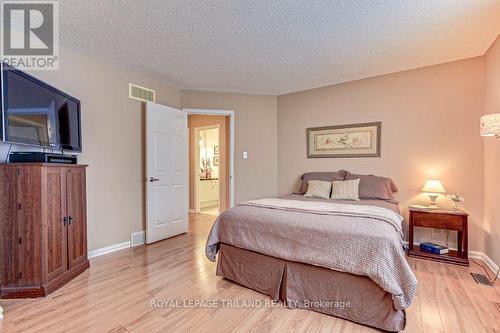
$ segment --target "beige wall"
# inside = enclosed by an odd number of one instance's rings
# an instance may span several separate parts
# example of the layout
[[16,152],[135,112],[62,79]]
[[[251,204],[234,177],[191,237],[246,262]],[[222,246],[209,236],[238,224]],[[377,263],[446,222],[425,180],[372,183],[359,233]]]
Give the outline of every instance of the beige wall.
[[[130,233],[145,230],[143,185],[144,121],[142,103],[128,98],[128,83],[132,82],[156,90],[157,103],[175,107],[235,110],[235,201],[239,202],[263,196],[275,195],[277,191],[277,172],[276,97],[189,91],[183,91],[181,104],[181,91],[148,74],[121,66],[115,66],[62,49],[61,54],[60,71],[36,71],[31,74],[80,99],[82,104],[83,148],[79,162],[89,164],[87,180],[88,206],[88,237],[89,251],[130,240]],[[4,159],[9,146],[0,142],[0,159]],[[248,151],[249,159],[244,161],[241,157],[243,151]]]
[[[484,220],[485,242],[485,252],[495,263],[500,264],[500,213],[499,209],[500,197],[500,139],[489,138],[484,138]],[[496,113],[500,113],[500,37],[498,37],[488,51],[485,57],[485,95],[484,114]]]
[[189,139],[189,151],[190,193],[190,200],[189,207],[194,210],[196,205],[195,188],[196,179],[199,175],[199,166],[193,166],[195,149],[194,145],[198,144],[198,140],[194,137],[195,128],[205,126],[218,125],[220,130],[219,134],[220,138],[219,186],[220,188],[220,211],[222,211],[229,207],[229,160],[227,157],[229,154],[229,117],[227,116],[188,115]]
[[[208,109],[231,110],[235,111],[235,204],[246,200],[268,196],[277,195],[277,112],[276,97],[270,96],[192,91],[182,91],[181,104],[183,108],[195,108]],[[248,152],[248,159],[242,160],[243,150]]]
[[[483,183],[482,167],[483,163],[482,141],[478,132],[478,123],[482,106],[484,71],[483,57],[470,59],[387,75],[285,95],[278,97],[278,190],[281,195],[293,191],[301,174],[308,171],[331,171],[346,169],[356,173],[368,173],[392,177],[401,189],[397,196],[405,212],[408,204],[425,202],[428,198],[418,194],[426,179],[433,178],[441,179],[448,192],[462,194],[466,200],[464,206],[470,214],[470,249],[483,251],[482,213]],[[328,158],[306,159],[306,128],[311,127],[368,122],[382,121],[382,158],[364,158],[336,159]],[[437,202],[445,206],[449,205],[446,199],[442,198]]]
[[98,61],[65,50],[61,50],[59,71],[38,71],[29,73],[80,99],[82,110],[83,153],[80,158],[81,163],[90,164],[87,171],[88,235],[89,251],[130,240],[130,233],[144,230],[143,219],[143,114],[142,103],[128,98],[128,83],[133,82],[156,90],[157,102],[175,107],[180,107],[180,90],[154,79],[153,77]]
[[[129,240],[130,233],[144,230],[143,155],[143,107],[140,102],[128,99],[128,83],[133,82],[156,90],[158,103],[174,107],[235,110],[235,203],[250,199],[292,192],[302,172],[345,169],[362,173],[371,173],[393,177],[402,191],[397,195],[404,210],[409,203],[422,203],[429,199],[419,194],[419,190],[426,178],[440,178],[449,192],[458,192],[467,198],[464,206],[471,214],[470,241],[472,250],[485,251],[494,261],[499,262],[500,216],[494,209],[499,197],[500,141],[491,138],[483,139],[478,136],[478,120],[481,113],[500,112],[499,67],[500,44],[498,39],[486,56],[346,83],[277,97],[240,94],[178,90],[151,75],[91,59],[66,50],[61,50],[61,68],[58,72],[41,71],[31,73],[82,100],[83,150],[80,161],[88,164],[88,220],[89,250],[95,249]],[[365,122],[382,121],[382,157],[357,159],[306,159],[306,127]],[[0,158],[4,158],[8,146],[0,143]],[[449,203],[442,197],[438,202],[446,207]],[[250,154],[247,160],[242,159],[243,150]],[[484,162],[482,146],[484,140]],[[485,217],[483,233],[483,212]]]

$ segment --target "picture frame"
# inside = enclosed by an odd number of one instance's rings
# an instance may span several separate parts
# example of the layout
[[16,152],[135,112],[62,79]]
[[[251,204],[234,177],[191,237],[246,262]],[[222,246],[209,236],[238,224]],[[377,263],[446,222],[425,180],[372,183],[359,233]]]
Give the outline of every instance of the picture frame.
[[371,122],[365,123],[308,128],[307,129],[307,158],[354,158],[377,157],[381,157],[381,136],[382,122]]
[[219,166],[220,161],[219,156],[214,156],[213,159],[213,166]]

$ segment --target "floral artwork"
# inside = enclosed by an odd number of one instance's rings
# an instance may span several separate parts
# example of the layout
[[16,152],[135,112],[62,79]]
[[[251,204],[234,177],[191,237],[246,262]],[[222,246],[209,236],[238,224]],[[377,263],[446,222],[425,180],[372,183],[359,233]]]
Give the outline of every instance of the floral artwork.
[[366,124],[359,124],[334,126],[315,128],[309,128],[307,132],[308,146],[308,157],[376,157],[380,156],[380,141],[381,123],[370,123]]
[[211,178],[212,170],[210,158],[202,158],[201,162],[203,167],[201,169],[201,173],[202,177],[207,178],[207,179]]

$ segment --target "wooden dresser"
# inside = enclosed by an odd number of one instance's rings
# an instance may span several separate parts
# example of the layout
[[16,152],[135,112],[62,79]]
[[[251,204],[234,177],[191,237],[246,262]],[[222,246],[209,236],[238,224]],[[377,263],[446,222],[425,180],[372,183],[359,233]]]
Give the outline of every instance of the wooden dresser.
[[21,298],[46,296],[72,279],[89,267],[87,254],[86,201],[86,165],[71,165],[32,163],[20,163],[18,164],[0,164],[0,276],[1,280],[0,293],[1,298]]

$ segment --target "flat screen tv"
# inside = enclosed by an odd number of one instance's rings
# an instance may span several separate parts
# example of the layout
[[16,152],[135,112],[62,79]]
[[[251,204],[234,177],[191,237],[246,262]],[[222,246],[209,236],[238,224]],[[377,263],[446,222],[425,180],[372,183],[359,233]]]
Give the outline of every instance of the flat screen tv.
[[79,100],[19,70],[13,68],[5,64],[2,64],[1,87],[2,108],[0,115],[1,125],[1,137],[4,142],[77,152],[82,152],[81,135],[81,113]]

